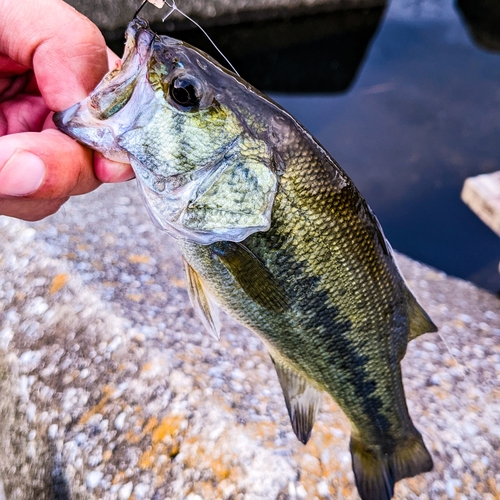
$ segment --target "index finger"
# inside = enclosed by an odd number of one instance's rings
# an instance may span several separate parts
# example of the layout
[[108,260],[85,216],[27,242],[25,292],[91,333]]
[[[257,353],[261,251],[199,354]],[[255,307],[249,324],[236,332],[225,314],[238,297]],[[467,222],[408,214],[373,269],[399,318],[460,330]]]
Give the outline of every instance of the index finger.
[[85,98],[108,70],[106,47],[103,36],[98,29],[91,21],[61,0],[0,0],[0,52],[22,65],[33,69],[41,93],[48,107],[55,111],[64,109]]

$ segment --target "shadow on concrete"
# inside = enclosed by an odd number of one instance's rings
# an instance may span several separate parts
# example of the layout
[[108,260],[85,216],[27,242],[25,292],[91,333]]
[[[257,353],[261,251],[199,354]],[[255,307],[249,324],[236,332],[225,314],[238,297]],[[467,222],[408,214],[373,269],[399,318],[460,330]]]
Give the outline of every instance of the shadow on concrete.
[[72,500],[69,482],[64,469],[64,464],[62,463],[62,459],[55,446],[53,444],[50,449],[53,460],[51,478],[53,496],[54,500]]
[[0,500],[81,500],[72,498],[69,485],[61,459],[54,444],[50,442],[47,436],[47,429],[41,424],[35,424],[28,419],[25,410],[26,402],[19,390],[23,385],[20,381],[18,370],[18,364],[16,358],[5,353],[0,346],[0,426],[0,449],[2,455],[0,459]]
[[474,41],[481,47],[489,51],[500,52],[500,2],[497,0],[457,0],[456,5]]

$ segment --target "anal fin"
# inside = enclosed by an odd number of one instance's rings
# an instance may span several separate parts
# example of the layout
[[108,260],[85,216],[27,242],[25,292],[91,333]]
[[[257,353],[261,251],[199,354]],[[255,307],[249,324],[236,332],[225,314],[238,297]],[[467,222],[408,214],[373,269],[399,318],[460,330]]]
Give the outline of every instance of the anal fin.
[[219,310],[209,291],[207,290],[198,274],[190,265],[183,256],[183,266],[185,270],[188,286],[188,292],[193,307],[196,311],[206,329],[216,340],[220,340],[220,329]]
[[321,392],[312,387],[309,382],[294,370],[279,362],[272,359],[275,366],[280,384],[284,395],[285,401],[290,418],[293,430],[297,437],[302,443],[306,444],[310,437],[321,399]]

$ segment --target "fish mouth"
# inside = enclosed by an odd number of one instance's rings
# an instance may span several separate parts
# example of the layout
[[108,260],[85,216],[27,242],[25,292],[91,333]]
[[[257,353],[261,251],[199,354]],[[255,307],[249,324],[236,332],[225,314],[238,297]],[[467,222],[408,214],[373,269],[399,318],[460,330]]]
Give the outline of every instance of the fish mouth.
[[126,40],[123,57],[117,64],[115,68],[108,72],[103,79],[88,97],[89,112],[99,120],[107,120],[127,103],[133,91],[137,81],[147,68],[156,34],[149,29],[147,22],[141,19],[134,19],[129,25],[126,31]]
[[153,41],[158,36],[149,28],[149,24],[144,20],[140,18],[134,18],[128,25],[125,35],[126,41],[122,61],[125,66],[128,61],[129,57],[138,57],[140,65],[144,64],[149,58],[151,46]]
[[59,130],[67,133],[66,128],[73,118],[78,112],[80,108],[80,104],[76,103],[68,109],[55,113],[53,117],[53,121]]
[[150,30],[147,22],[137,17],[130,23],[126,31],[126,40],[123,57],[116,64],[115,68],[111,69],[88,97],[67,109],[54,114],[53,120],[58,129],[71,137],[88,146],[101,152],[109,158],[128,162],[128,156],[117,147],[114,120],[110,120],[120,109],[124,108],[131,97],[137,82],[147,70],[148,62],[151,56],[153,42],[158,36]]

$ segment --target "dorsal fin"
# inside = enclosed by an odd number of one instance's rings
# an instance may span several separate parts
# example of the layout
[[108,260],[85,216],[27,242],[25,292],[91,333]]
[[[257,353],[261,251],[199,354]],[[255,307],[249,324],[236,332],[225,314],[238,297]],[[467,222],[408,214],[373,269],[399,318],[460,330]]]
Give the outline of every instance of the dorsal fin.
[[429,316],[418,302],[411,292],[408,292],[409,315],[410,321],[410,329],[408,341],[410,341],[425,333],[437,332],[438,329]]
[[210,293],[204,286],[202,281],[198,274],[190,265],[183,256],[183,266],[185,270],[187,280],[189,296],[193,307],[196,311],[206,329],[216,340],[220,340],[220,329],[219,310]]
[[243,244],[226,241],[213,243],[212,247],[214,252],[219,258],[242,288],[253,300],[262,306],[276,313],[284,312],[288,307],[288,297],[275,278],[272,274],[256,256],[247,248]]
[[309,439],[321,399],[321,393],[310,385],[308,381],[292,369],[280,362],[275,360],[271,357],[275,366],[280,384],[284,395],[285,401],[290,418],[293,430],[297,437],[302,443],[306,444]]

